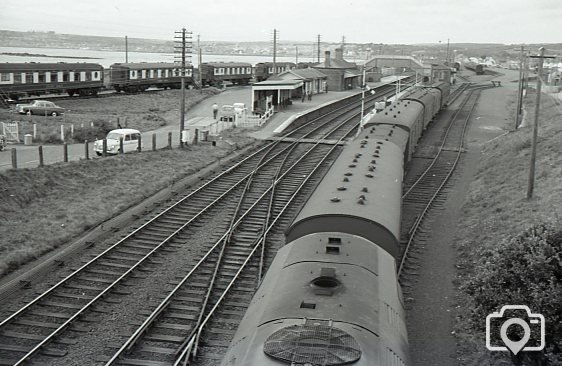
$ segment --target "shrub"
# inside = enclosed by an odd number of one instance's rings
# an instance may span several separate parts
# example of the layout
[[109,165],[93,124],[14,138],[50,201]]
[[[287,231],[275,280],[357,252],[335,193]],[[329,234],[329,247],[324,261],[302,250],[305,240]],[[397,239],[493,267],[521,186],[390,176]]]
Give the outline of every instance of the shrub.
[[490,245],[479,254],[479,258],[475,264],[474,277],[462,287],[472,298],[474,302],[470,325],[476,330],[481,332],[485,326],[484,320],[488,314],[499,311],[503,305],[514,304],[527,305],[533,313],[541,313],[545,318],[546,332],[545,336],[546,348],[541,352],[521,352],[511,358],[515,365],[527,364],[538,365],[556,365],[562,353],[562,270],[562,231],[551,224],[543,224],[532,227],[516,237],[504,240],[496,245]]
[[92,122],[95,124],[92,128],[91,126],[80,128],[75,128],[74,133],[74,141],[80,143],[84,142],[86,140],[90,141],[94,141],[98,139],[104,138],[110,130],[115,129],[110,122],[103,120],[96,120]]

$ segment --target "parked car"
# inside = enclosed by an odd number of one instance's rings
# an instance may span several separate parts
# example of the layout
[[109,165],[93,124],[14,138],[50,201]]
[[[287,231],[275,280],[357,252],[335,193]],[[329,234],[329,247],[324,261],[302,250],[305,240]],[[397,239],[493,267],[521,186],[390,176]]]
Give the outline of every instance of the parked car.
[[[109,132],[106,137],[107,143],[107,154],[116,154],[120,153],[120,139],[123,138],[123,152],[128,153],[126,152],[138,151],[138,145],[141,134],[138,130],[134,129],[122,128],[124,129],[116,129]],[[99,157],[103,154],[103,140],[96,140],[94,143],[94,150]]]
[[48,101],[40,100],[36,100],[29,104],[17,104],[16,109],[20,114],[37,115],[46,115],[57,116],[63,114],[66,110],[63,108],[58,106],[52,102]]

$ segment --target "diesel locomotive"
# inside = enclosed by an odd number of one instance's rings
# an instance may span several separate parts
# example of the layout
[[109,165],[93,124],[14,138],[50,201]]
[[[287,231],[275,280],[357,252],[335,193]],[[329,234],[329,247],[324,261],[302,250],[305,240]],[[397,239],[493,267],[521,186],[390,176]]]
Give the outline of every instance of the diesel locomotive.
[[399,257],[399,241],[403,171],[422,132],[448,100],[449,86],[446,82],[418,88],[399,101],[387,106],[382,112],[367,115],[363,131],[353,140],[348,143],[286,232],[286,245],[279,250],[246,313],[222,362],[221,366],[326,365],[342,365],[397,366],[410,364],[403,301],[396,273],[396,264]]

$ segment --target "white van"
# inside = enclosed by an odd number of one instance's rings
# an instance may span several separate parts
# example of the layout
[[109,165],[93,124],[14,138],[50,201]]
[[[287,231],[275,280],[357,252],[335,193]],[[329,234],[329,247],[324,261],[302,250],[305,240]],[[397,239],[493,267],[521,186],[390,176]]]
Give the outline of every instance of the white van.
[[[107,154],[118,154],[120,151],[120,139],[123,138],[123,149],[125,153],[139,150],[138,149],[138,141],[140,138],[140,133],[138,130],[125,128],[123,129],[116,129],[109,132],[106,137],[107,143]],[[103,153],[103,140],[96,140],[94,143],[94,150],[100,157]]]

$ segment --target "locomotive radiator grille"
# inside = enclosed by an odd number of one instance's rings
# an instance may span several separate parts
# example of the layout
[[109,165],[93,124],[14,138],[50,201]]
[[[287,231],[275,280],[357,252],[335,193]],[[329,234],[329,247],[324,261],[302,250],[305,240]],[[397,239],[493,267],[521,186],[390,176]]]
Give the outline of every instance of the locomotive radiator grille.
[[361,356],[361,351],[358,342],[350,335],[344,331],[332,326],[311,324],[300,325],[294,325],[286,327],[275,332],[269,336],[264,345],[264,352],[269,356],[278,360],[289,363],[319,365],[342,365],[351,363],[357,361]]

